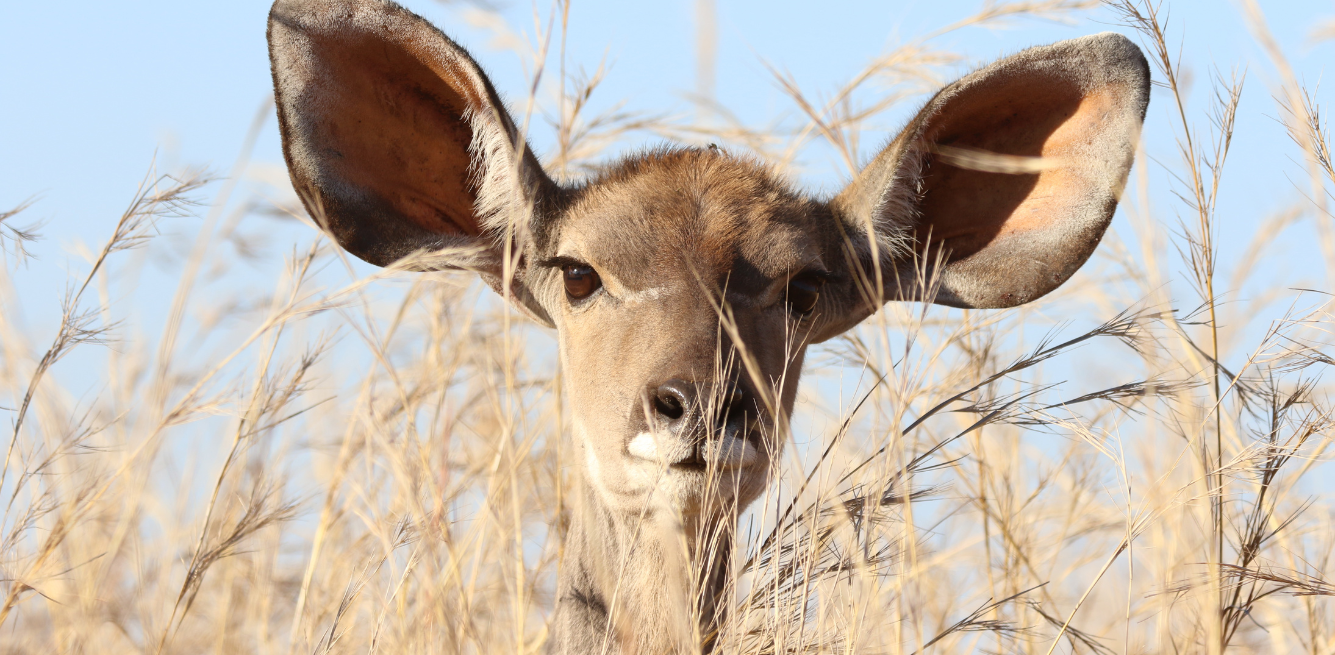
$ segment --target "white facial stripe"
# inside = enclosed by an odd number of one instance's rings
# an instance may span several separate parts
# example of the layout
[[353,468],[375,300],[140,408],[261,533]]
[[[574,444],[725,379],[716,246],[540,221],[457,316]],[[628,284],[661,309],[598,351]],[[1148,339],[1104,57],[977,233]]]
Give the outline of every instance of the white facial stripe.
[[559,257],[590,263],[598,271],[604,285],[611,294],[621,301],[630,304],[637,304],[655,301],[665,296],[669,292],[669,287],[663,286],[655,287],[639,290],[632,290],[627,288],[610,272],[600,267],[595,263],[578,254],[581,250],[578,243],[564,244],[556,250]]
[[666,287],[653,287],[637,291],[622,290],[619,297],[623,302],[635,304],[654,301],[664,296],[666,292]]

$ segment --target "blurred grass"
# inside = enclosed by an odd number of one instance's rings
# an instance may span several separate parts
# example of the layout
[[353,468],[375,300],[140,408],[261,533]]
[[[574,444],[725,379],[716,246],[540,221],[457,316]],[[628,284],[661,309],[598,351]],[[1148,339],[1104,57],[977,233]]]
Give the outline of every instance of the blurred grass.
[[[29,206],[0,214],[0,411],[11,418],[0,477],[0,653],[364,652],[523,653],[542,648],[575,466],[566,452],[560,375],[551,335],[519,318],[464,274],[384,272],[360,278],[296,206],[250,197],[222,215],[248,162],[248,142],[225,181],[210,186],[201,173],[150,173],[83,273],[73,276],[54,335],[25,329],[13,312],[24,276],[51,274],[24,262]],[[1181,63],[1158,4],[1111,2],[1157,65],[1155,106],[1171,103],[1181,158],[1136,168],[1118,219],[1135,241],[1110,238],[1077,278],[1035,306],[1004,312],[970,312],[896,304],[811,356],[795,433],[772,490],[745,515],[729,624],[709,639],[718,652],[1335,653],[1332,575],[1331,408],[1322,373],[1332,360],[1327,294],[1281,288],[1250,303],[1227,300],[1252,277],[1285,266],[1285,254],[1265,248],[1280,226],[1312,220],[1330,258],[1328,194],[1335,184],[1327,131],[1311,89],[1283,75],[1279,97],[1294,144],[1283,162],[1310,190],[1308,201],[1259,222],[1241,261],[1217,263],[1217,190],[1248,182],[1227,176],[1233,114],[1248,88],[1241,75],[1213,77],[1214,103],[1195,109],[1183,101]],[[861,127],[948,80],[961,58],[932,44],[942,33],[1019,17],[1070,19],[1092,3],[1045,0],[987,4],[981,12],[877,56],[836,92],[818,98],[775,70],[800,119],[761,128],[743,125],[710,99],[706,64],[691,118],[642,113],[642,107],[586,114],[605,72],[570,74],[563,55],[563,4],[535,46],[514,46],[545,62],[561,93],[515,103],[526,124],[556,134],[544,161],[556,175],[582,176],[628,138],[649,135],[750,151],[791,172],[813,147],[833,148],[850,172],[866,157]],[[249,250],[230,260],[213,244],[266,238],[237,225],[264,214],[308,223],[273,286],[216,292]],[[121,310],[144,254],[173,258],[182,270],[167,319],[151,334]],[[193,212],[206,216],[192,247],[154,239],[158,222]],[[1286,67],[1255,2],[1243,3],[1257,39],[1281,72]],[[64,380],[104,378],[90,395]],[[711,3],[699,2],[696,15],[712,21]],[[1151,204],[1167,190],[1174,205]]]

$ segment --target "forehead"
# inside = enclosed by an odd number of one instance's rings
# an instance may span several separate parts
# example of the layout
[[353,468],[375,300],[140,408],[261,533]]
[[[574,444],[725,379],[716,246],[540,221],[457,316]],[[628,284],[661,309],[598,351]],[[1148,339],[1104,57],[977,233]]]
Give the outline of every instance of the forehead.
[[817,235],[825,207],[796,192],[762,164],[711,149],[653,152],[626,159],[579,189],[560,227],[556,254],[579,258],[612,275],[629,288],[646,288],[661,284],[665,274],[694,271],[740,292],[809,267],[822,267]]

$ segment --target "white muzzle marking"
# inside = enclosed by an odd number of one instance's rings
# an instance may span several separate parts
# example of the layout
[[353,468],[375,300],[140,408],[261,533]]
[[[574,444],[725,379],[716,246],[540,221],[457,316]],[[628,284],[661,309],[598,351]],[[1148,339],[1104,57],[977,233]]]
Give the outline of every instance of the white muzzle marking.
[[[662,465],[669,465],[681,462],[691,458],[693,449],[692,445],[670,435],[658,434],[650,432],[640,432],[628,443],[628,451],[633,457]],[[748,467],[756,461],[758,453],[755,447],[745,439],[730,435],[725,435],[720,439],[707,442],[701,454],[705,461],[724,469]]]

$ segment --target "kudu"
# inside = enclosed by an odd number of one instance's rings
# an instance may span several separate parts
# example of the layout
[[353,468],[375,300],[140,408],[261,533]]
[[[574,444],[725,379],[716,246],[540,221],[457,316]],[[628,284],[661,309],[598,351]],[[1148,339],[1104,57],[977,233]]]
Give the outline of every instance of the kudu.
[[1106,33],[1024,50],[945,86],[844,190],[828,200],[804,194],[757,160],[718,149],[671,147],[631,155],[578,184],[558,184],[543,171],[489,80],[468,53],[422,18],[386,0],[277,0],[269,20],[269,46],[285,156],[294,186],[311,215],[347,252],[382,267],[411,256],[412,269],[471,269],[537,323],[556,329],[582,480],[565,541],[549,653],[692,652],[719,623],[737,515],[766,488],[792,410],[805,349],[848,330],[892,299],[926,301],[967,308],[1007,308],[1039,298],[1067,280],[1089,257],[1109,224],[1134,156],[1149,97],[1149,67],[1138,48],[1122,36]]

